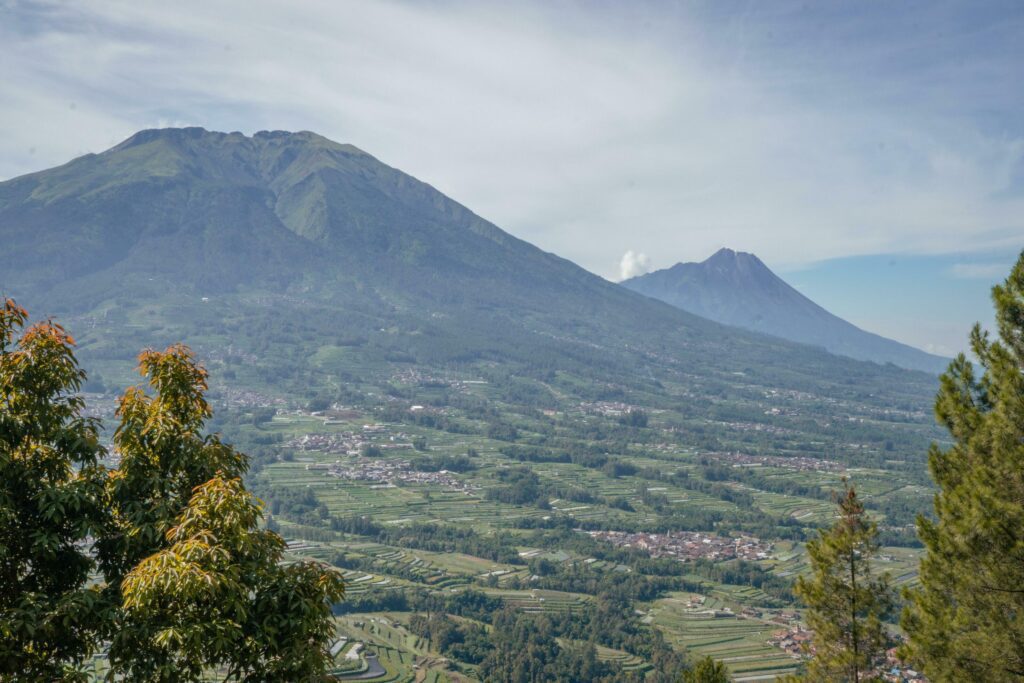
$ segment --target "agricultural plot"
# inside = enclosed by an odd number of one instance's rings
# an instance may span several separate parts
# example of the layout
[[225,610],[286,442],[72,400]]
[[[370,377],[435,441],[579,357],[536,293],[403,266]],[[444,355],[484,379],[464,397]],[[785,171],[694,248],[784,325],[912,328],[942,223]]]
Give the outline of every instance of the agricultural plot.
[[[624,671],[631,672],[647,672],[653,670],[652,666],[642,658],[624,651],[598,645],[596,646],[597,658],[600,661],[604,661],[613,663],[621,666]],[[581,641],[575,641],[559,637],[558,641],[561,646],[568,647],[579,646],[583,644]]]
[[900,588],[906,586],[911,587],[919,584],[919,562],[924,553],[924,548],[887,547],[880,548],[879,556],[873,566],[877,571],[889,573],[893,585]]
[[769,680],[773,677],[795,671],[796,663],[790,655],[766,643],[772,633],[780,629],[779,625],[752,618],[745,618],[730,611],[724,601],[709,599],[698,605],[689,594],[676,593],[653,602],[647,620],[662,631],[671,643],[697,656],[710,656],[725,663],[736,681]]
[[375,569],[384,574],[398,573],[404,576],[415,576],[416,580],[430,587],[439,589],[460,586],[492,575],[502,577],[513,574],[520,575],[525,571],[522,567],[494,562],[489,560],[459,553],[440,553],[400,548],[374,543],[350,543],[334,542],[329,546],[354,557],[372,558]]
[[611,478],[597,470],[589,469],[570,463],[533,463],[530,468],[544,480],[564,486],[570,486],[583,489],[595,495],[612,497],[616,496],[633,497],[636,492],[637,482],[631,478]]
[[782,517],[792,517],[808,524],[818,523],[827,525],[834,516],[835,512],[835,505],[829,501],[762,491],[755,489],[748,489],[754,499],[754,503],[758,508],[771,515]]
[[[720,599],[730,604],[734,604],[754,606],[758,606],[772,603],[773,601],[771,597],[763,591],[757,588],[749,586],[738,586],[726,584],[715,584],[709,590],[709,595]],[[699,579],[700,577],[693,576],[694,579]]]
[[432,522],[459,523],[478,528],[485,528],[508,525],[508,521],[523,517],[537,517],[548,513],[538,508],[512,505],[486,499],[481,496],[461,491],[411,484],[400,486],[383,483],[346,480],[333,477],[321,470],[308,470],[305,462],[283,462],[267,467],[261,475],[273,484],[291,487],[306,487],[313,490],[318,500],[326,505],[330,514],[337,517],[368,516],[380,523],[395,524],[414,522]]
[[615,663],[621,666],[624,671],[630,672],[635,671],[646,672],[652,670],[652,666],[641,658],[621,650],[614,649],[601,646],[597,646],[597,656],[600,661],[606,661]]
[[345,647],[338,652],[335,659],[340,663],[351,662],[355,656],[353,650],[357,650],[359,658],[363,663],[376,661],[383,670],[377,676],[365,677],[366,666],[355,673],[338,675],[338,680],[360,680],[375,683],[401,683],[417,681],[432,681],[439,683],[463,679],[449,676],[447,660],[431,650],[427,641],[408,631],[398,619],[399,615],[388,613],[372,613],[347,615],[336,619],[338,638],[345,640]]
[[504,603],[522,611],[532,613],[555,612],[570,612],[583,606],[586,601],[590,599],[588,595],[548,590],[506,590],[484,589],[488,595],[501,598]]
[[766,561],[761,564],[770,568],[776,576],[793,578],[808,571],[809,567],[808,560],[803,544],[790,541],[779,541],[774,545],[775,557],[771,560]]

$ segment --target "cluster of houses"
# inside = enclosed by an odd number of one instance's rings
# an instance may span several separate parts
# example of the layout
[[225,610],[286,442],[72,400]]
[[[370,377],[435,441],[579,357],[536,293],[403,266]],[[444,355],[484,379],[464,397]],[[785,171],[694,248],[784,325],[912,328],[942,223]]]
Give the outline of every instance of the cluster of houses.
[[769,638],[767,642],[771,645],[781,649],[795,658],[802,658],[806,656],[811,648],[813,633],[809,630],[799,625],[794,625],[786,629],[781,629],[774,632]]
[[115,416],[119,401],[116,395],[109,393],[91,393],[85,392],[86,404],[81,413],[83,417],[95,418],[103,420],[112,420]]
[[736,421],[713,421],[710,423],[724,426],[734,431],[753,432],[763,433],[778,436],[790,436],[798,434],[795,430],[775,425],[758,422]]
[[623,402],[601,401],[597,402],[582,402],[579,406],[582,411],[586,413],[595,414],[607,417],[618,417],[640,409],[637,407]]
[[291,448],[299,451],[341,454],[355,456],[362,454],[364,448],[372,445],[383,451],[390,450],[404,450],[414,448],[407,434],[401,433],[391,434],[387,425],[367,424],[359,431],[347,431],[304,434],[283,444],[287,448]]
[[438,486],[470,493],[471,487],[457,478],[446,469],[434,472],[413,470],[409,461],[371,458],[358,458],[344,463],[308,465],[306,469],[325,469],[330,476],[345,480],[369,482],[385,486],[396,486],[400,483]]
[[[767,643],[783,650],[795,658],[804,658],[813,654],[813,633],[801,625],[793,625],[786,629],[777,630],[769,639]],[[926,677],[921,673],[909,667],[899,659],[897,647],[886,651],[886,663],[871,673],[884,681],[892,683],[927,683]]]
[[464,389],[472,385],[482,385],[488,383],[483,380],[469,380],[435,375],[417,368],[405,368],[394,372],[391,376],[392,382],[409,386],[446,387],[458,389]]
[[631,547],[647,551],[653,558],[668,557],[683,560],[705,559],[716,561],[739,559],[754,561],[767,559],[771,556],[772,544],[751,536],[726,537],[704,532],[678,531],[665,534],[649,533],[636,533],[616,531],[592,531],[588,534],[595,538],[609,542],[618,547]]
[[736,467],[751,467],[760,466],[792,469],[804,471],[831,472],[840,472],[845,471],[846,467],[838,462],[816,458],[801,456],[785,456],[751,455],[736,453],[713,453],[706,456],[718,462]]
[[879,673],[882,679],[891,683],[927,683],[927,678],[920,672],[908,666],[899,658],[897,648],[891,648],[887,653],[887,659],[885,667]]
[[287,405],[285,399],[264,394],[256,391],[228,386],[217,386],[217,403],[227,408],[265,408],[272,407],[281,409]]

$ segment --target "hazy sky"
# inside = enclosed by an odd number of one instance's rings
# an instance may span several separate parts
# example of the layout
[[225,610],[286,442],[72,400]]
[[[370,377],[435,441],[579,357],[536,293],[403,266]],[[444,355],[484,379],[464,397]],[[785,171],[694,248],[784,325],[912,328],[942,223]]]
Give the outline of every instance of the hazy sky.
[[[197,125],[216,130],[307,129],[350,143],[432,184],[501,227],[608,278],[706,257],[721,245],[753,252],[826,307],[868,328],[941,353],[961,348],[967,326],[987,311],[986,289],[1006,271],[1024,241],[1024,6],[1019,2],[818,3],[814,2],[510,2],[186,1],[95,0],[77,3],[0,1],[0,178],[12,177],[107,148],[144,126]],[[926,324],[919,321],[941,291],[953,293]],[[864,297],[882,282],[901,295]],[[887,263],[915,265],[878,278]]]

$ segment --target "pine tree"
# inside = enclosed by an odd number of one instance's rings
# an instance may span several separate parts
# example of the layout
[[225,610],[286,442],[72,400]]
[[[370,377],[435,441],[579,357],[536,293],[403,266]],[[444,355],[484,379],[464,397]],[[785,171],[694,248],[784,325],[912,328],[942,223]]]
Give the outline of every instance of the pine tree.
[[798,577],[796,593],[808,607],[806,621],[813,634],[814,654],[807,667],[807,679],[816,682],[856,683],[879,680],[874,673],[884,663],[888,639],[882,621],[892,610],[892,595],[887,576],[874,573],[870,563],[878,551],[876,525],[867,518],[863,505],[852,486],[845,483],[844,490],[838,501],[839,517],[830,529],[819,532],[819,538],[807,544],[812,572],[810,578]]
[[993,289],[999,338],[994,340],[976,324],[971,335],[971,348],[983,373],[979,379],[963,353],[957,357],[942,377],[935,408],[938,420],[948,431],[954,444],[947,449],[933,444],[929,456],[930,471],[940,491],[935,497],[935,519],[919,519],[919,534],[927,549],[920,570],[920,588],[907,592],[908,605],[901,621],[909,636],[908,654],[933,681],[1024,681],[1024,252],[1003,284]]
[[82,416],[83,400],[77,395],[85,376],[73,354],[74,340],[57,324],[47,321],[32,326],[15,342],[14,335],[24,329],[28,313],[8,299],[0,307],[0,681],[47,681],[76,679],[82,660],[94,650],[102,614],[100,594],[86,585],[93,563],[84,548],[87,539],[103,527],[102,492],[104,472],[98,461],[101,452],[96,421]]
[[692,669],[688,670],[683,674],[682,683],[729,683],[730,679],[727,669],[723,663],[717,662],[710,657],[705,657],[695,663]]

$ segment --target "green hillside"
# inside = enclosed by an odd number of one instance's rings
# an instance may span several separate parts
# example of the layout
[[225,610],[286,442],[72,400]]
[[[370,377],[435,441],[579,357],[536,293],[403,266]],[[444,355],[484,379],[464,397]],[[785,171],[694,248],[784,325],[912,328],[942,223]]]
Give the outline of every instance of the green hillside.
[[[390,372],[395,362],[447,367],[496,362],[536,378],[549,378],[557,371],[656,389],[664,379],[698,376],[732,384],[740,372],[763,383],[803,389],[828,385],[833,392],[887,394],[906,402],[923,402],[933,383],[932,378],[838,358],[807,347],[726,328],[623,289],[513,237],[430,187],[349,145],[338,144],[311,133],[264,132],[251,137],[189,129],[144,130],[103,154],[83,156],[61,167],[0,183],[0,287],[39,313],[60,315],[81,332],[85,359],[128,360],[130,349],[184,339],[202,350],[227,348],[252,357],[265,376],[292,376],[309,388],[309,373]],[[346,349],[330,363],[312,362],[323,346]]]

